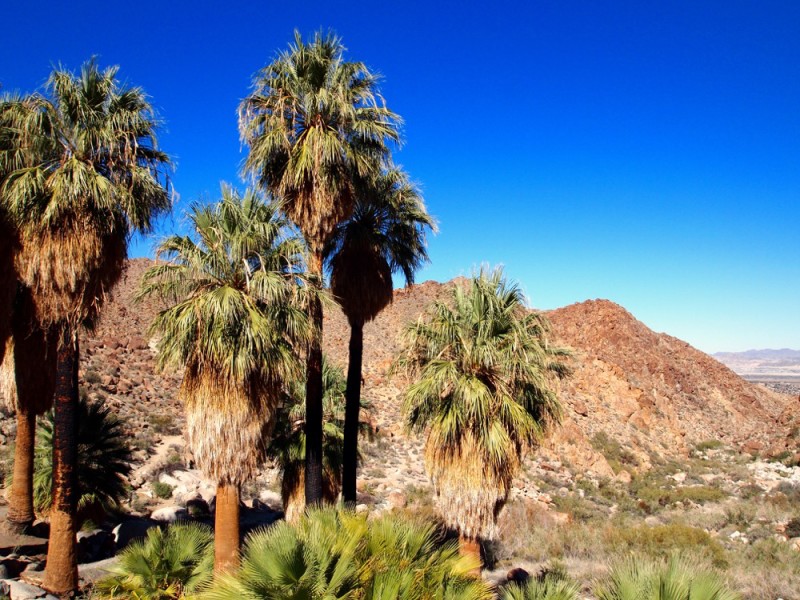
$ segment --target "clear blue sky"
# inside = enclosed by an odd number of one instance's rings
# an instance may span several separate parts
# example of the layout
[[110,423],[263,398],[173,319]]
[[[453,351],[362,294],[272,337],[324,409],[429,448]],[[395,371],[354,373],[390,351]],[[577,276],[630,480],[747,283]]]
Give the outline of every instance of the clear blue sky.
[[[119,64],[121,78],[146,89],[164,120],[161,147],[175,158],[174,184],[180,195],[174,217],[159,227],[162,234],[179,227],[188,200],[217,197],[219,180],[237,182],[242,155],[236,125],[236,109],[255,72],[288,45],[295,27],[305,35],[323,27],[341,34],[351,59],[361,60],[384,75],[382,90],[390,107],[405,118],[405,146],[395,157],[422,186],[430,211],[437,216],[442,232],[429,243],[432,263],[418,278],[444,280],[470,272],[479,263],[504,264],[509,275],[521,282],[534,307],[553,308],[590,298],[608,298],[622,305],[650,327],[679,337],[707,352],[800,345],[800,1],[545,1],[506,3],[262,2],[230,0],[223,2],[41,2],[31,9],[21,2],[5,2],[0,40],[0,81],[5,91],[37,89],[56,62],[73,69],[95,53],[102,65]],[[153,240],[135,241],[132,255],[148,255]]]

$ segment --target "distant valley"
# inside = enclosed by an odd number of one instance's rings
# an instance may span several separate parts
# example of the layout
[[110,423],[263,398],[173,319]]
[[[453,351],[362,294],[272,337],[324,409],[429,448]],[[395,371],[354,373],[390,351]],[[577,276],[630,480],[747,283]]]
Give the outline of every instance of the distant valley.
[[750,350],[742,352],[721,352],[711,355],[736,373],[747,380],[766,384],[773,388],[785,393],[800,394],[800,350],[784,348],[785,349],[772,349]]

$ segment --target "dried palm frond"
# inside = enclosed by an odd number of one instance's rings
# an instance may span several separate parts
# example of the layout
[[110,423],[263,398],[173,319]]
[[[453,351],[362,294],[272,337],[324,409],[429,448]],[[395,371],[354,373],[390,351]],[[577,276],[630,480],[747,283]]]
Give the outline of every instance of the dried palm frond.
[[195,373],[188,369],[181,386],[180,395],[186,405],[188,441],[197,465],[207,477],[220,484],[241,484],[254,476],[264,457],[265,440],[278,392],[256,380],[247,385],[233,385],[212,369]]
[[9,410],[24,410],[39,415],[49,410],[52,405],[55,386],[58,334],[55,329],[43,330],[38,324],[30,291],[26,288],[19,288],[12,316],[12,334],[5,343],[6,351],[0,370],[0,390]]

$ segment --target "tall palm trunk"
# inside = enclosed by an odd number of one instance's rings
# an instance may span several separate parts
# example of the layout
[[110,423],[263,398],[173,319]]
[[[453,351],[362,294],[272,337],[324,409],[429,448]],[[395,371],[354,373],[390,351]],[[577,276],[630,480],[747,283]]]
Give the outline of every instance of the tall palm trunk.
[[78,360],[79,352],[77,334],[69,327],[65,327],[58,353],[58,363],[54,401],[53,500],[50,515],[50,533],[44,582],[45,589],[57,594],[66,594],[76,589],[78,582],[76,543],[76,464],[77,456]]
[[17,419],[17,429],[15,445],[12,488],[7,517],[9,524],[19,531],[24,531],[31,525],[35,517],[33,503],[33,478],[34,456],[35,426],[35,412],[29,407],[18,406],[16,413]]
[[[318,294],[313,294],[309,308],[309,316],[313,327],[312,338],[308,345],[306,395],[306,420],[305,424],[306,440],[305,475],[305,490],[306,506],[318,505],[323,500],[322,457],[323,436],[322,431],[323,412],[322,347],[323,323],[323,309]],[[322,252],[312,252],[309,265],[313,283],[321,292],[322,284]]]
[[342,490],[344,502],[350,505],[355,505],[357,498],[357,474],[358,452],[359,419],[361,400],[361,389],[363,346],[363,322],[351,323],[351,334],[349,344],[349,357],[347,381],[343,448],[343,465]]
[[215,521],[215,549],[214,572],[220,574],[235,570],[239,565],[240,536],[239,517],[240,510],[239,503],[239,488],[237,484],[227,483],[229,484],[218,484],[216,498]]
[[463,534],[459,536],[459,553],[463,556],[469,556],[476,559],[478,566],[471,571],[472,575],[480,578],[482,566],[480,542],[475,538],[466,537]]

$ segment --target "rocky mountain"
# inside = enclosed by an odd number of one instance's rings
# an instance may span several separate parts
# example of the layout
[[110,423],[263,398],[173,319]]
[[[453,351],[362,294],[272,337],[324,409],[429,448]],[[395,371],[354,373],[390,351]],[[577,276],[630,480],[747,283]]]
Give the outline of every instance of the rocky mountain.
[[[566,408],[563,423],[556,429],[537,460],[561,462],[576,471],[610,475],[614,472],[595,442],[599,433],[617,442],[633,457],[630,468],[647,467],[655,457],[685,456],[694,445],[711,439],[758,453],[797,452],[796,441],[792,436],[798,399],[749,383],[713,358],[668,335],[654,333],[621,307],[606,300],[592,300],[549,312],[553,342],[572,349],[572,376],[560,384],[560,396]],[[156,301],[133,302],[138,283],[149,260],[131,260],[126,276],[110,298],[96,332],[82,341],[81,379],[90,396],[102,397],[127,420],[139,448],[146,451],[165,435],[181,434],[184,414],[177,398],[180,373],[156,373],[153,346],[146,329],[159,308]],[[421,316],[432,301],[446,298],[456,281],[444,284],[429,282],[396,291],[394,303],[364,329],[364,397],[372,403],[369,413],[379,435],[364,463],[365,478],[377,494],[406,485],[427,484],[421,461],[422,440],[406,436],[400,413],[400,394],[406,382],[388,376],[388,369],[398,349],[402,327]],[[345,317],[335,307],[326,314],[324,348],[333,361],[346,367],[349,330]],[[523,494],[536,496],[535,486],[522,479],[518,485]],[[9,414],[0,425],[7,435],[14,423]]]

